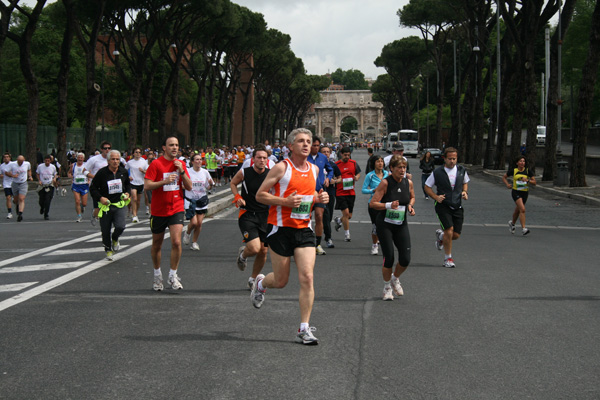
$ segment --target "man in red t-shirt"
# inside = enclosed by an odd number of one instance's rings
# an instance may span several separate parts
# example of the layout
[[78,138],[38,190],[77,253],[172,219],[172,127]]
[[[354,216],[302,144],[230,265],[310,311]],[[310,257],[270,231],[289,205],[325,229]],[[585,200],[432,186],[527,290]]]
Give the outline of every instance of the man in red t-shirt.
[[181,242],[181,235],[183,227],[184,213],[184,202],[182,186],[187,190],[192,190],[192,183],[184,163],[177,159],[179,149],[178,138],[169,136],[162,145],[164,155],[153,161],[147,169],[144,181],[144,190],[152,190],[152,196],[150,226],[153,235],[151,253],[154,269],[154,279],[153,290],[158,291],[163,290],[163,281],[160,267],[161,259],[161,251],[165,230],[169,227],[172,247],[170,261],[171,267],[168,282],[174,290],[183,289],[177,274],[177,270],[182,251]]
[[361,169],[354,160],[350,159],[351,150],[348,146],[341,149],[341,160],[336,162],[341,172],[341,176],[336,186],[336,204],[335,209],[342,210],[342,218],[336,217],[335,224],[336,232],[343,225],[345,233],[345,242],[351,242],[349,227],[349,221],[352,217],[355,199],[355,192],[354,187],[360,176]]

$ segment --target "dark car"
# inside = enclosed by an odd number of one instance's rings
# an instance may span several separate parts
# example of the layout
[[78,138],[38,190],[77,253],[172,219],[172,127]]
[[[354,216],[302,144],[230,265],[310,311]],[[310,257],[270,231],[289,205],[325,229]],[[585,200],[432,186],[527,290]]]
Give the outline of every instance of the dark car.
[[421,154],[423,155],[427,153],[425,152],[430,152],[434,160],[434,164],[439,165],[443,164],[444,163],[443,154],[441,150],[437,148],[424,148]]

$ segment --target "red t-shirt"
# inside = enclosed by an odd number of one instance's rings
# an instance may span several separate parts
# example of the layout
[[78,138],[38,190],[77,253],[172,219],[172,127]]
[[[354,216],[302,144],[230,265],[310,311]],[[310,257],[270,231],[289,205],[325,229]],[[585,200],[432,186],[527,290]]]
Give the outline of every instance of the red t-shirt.
[[[179,212],[184,212],[184,201],[183,194],[182,177],[180,176],[178,180],[170,184],[162,186],[159,188],[152,190],[151,215],[164,217],[173,215]],[[169,161],[162,156],[153,161],[148,168],[145,175],[145,179],[148,179],[154,182],[164,181],[170,173],[176,173],[177,169],[174,164],[175,160]],[[190,177],[184,162],[182,162],[183,168],[186,175]]]
[[354,180],[354,177],[359,171],[358,165],[356,163],[353,159],[349,159],[346,163],[339,159],[336,163],[339,168],[341,173],[342,183],[336,184],[336,197],[349,196],[355,196],[355,192],[354,188],[356,183]]

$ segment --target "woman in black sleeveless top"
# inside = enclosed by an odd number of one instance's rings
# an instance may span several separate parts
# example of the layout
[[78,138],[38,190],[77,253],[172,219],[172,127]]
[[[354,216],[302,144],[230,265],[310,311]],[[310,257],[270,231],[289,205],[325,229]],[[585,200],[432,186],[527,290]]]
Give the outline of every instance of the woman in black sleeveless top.
[[[370,203],[370,207],[378,211],[376,226],[384,259],[382,270],[384,282],[384,293],[383,300],[393,300],[392,290],[398,296],[403,296],[403,290],[398,278],[406,269],[410,263],[411,253],[410,237],[406,218],[406,214],[415,215],[414,205],[415,199],[414,190],[412,181],[405,177],[407,162],[402,156],[394,156],[390,162],[391,175],[382,180],[376,190]],[[392,269],[394,265],[394,245],[398,250],[398,262],[392,275]]]

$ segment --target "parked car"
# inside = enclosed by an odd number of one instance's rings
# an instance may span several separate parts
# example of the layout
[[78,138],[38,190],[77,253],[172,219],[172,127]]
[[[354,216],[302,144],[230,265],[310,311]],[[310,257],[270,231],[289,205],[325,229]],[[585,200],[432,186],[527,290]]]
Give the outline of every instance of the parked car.
[[437,148],[426,148],[422,150],[421,156],[425,154],[428,150],[431,154],[434,160],[434,164],[439,165],[443,164],[444,163],[443,154],[441,150]]

